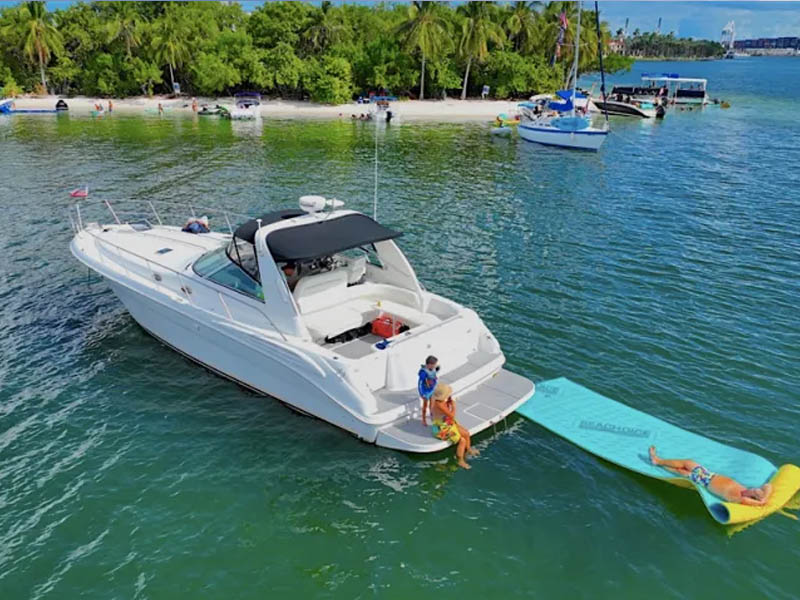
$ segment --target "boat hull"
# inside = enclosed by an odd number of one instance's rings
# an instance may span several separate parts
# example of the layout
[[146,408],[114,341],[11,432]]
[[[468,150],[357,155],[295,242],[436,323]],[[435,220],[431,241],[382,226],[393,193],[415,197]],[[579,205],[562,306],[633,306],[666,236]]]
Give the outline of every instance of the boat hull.
[[550,128],[539,127],[534,125],[520,124],[517,129],[521,138],[527,141],[545,145],[593,151],[598,151],[607,137],[608,131],[593,129],[578,131],[567,131]]
[[[316,351],[316,345],[297,338],[276,335],[274,330],[262,328],[247,316],[251,311],[233,296],[214,291],[188,268],[174,281],[166,267],[151,260],[145,269],[133,262],[122,261],[123,249],[112,251],[105,240],[112,231],[96,229],[104,236],[83,229],[73,239],[69,249],[77,259],[104,278],[135,321],[153,337],[200,365],[257,393],[274,398],[298,412],[316,417],[345,430],[366,442],[407,452],[428,453],[445,449],[450,445],[430,435],[430,430],[422,427],[416,388],[394,392],[397,398],[381,398],[380,411],[375,397],[362,378],[356,376],[340,361],[330,361]],[[465,426],[474,434],[495,425],[528,399],[533,392],[533,384],[502,369],[503,358],[501,353],[496,361],[483,361],[467,375],[451,372],[452,382],[466,402],[461,404]],[[172,239],[173,253],[180,252],[179,244],[165,232],[158,239]],[[225,310],[213,309],[209,293],[218,298]],[[372,409],[365,400],[373,400]]]
[[604,102],[600,99],[594,99],[593,103],[597,108],[598,112],[608,112],[609,115],[622,116],[626,116],[642,118],[656,118],[656,108],[642,108],[629,103],[607,100]]

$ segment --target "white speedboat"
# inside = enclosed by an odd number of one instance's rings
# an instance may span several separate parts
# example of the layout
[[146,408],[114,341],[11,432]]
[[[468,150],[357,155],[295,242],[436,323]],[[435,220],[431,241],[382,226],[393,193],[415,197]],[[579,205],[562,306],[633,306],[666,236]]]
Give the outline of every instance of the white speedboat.
[[229,118],[236,120],[254,120],[260,118],[260,110],[261,98],[260,94],[253,92],[244,92],[235,94],[235,106],[229,110]]
[[372,118],[377,121],[382,121],[388,123],[393,120],[397,120],[397,112],[390,104],[390,102],[397,102],[397,97],[383,95],[381,96],[372,96],[370,99],[370,114]]
[[[69,247],[77,259],[104,277],[135,320],[154,337],[207,368],[257,392],[274,397],[294,409],[332,423],[369,443],[410,452],[435,452],[448,446],[422,425],[417,385],[419,366],[430,353],[440,358],[440,379],[452,385],[458,398],[457,419],[474,434],[499,422],[533,395],[534,383],[503,368],[505,358],[498,342],[475,312],[451,300],[425,290],[395,240],[401,235],[363,214],[342,208],[340,202],[308,195],[301,199],[301,208],[268,213],[232,228],[227,213],[228,232],[191,233],[162,223],[162,215],[151,206],[154,217],[124,222],[111,206],[114,224],[85,223],[88,207],[76,204],[73,221],[75,235]],[[287,281],[283,268],[289,262],[296,268]]]

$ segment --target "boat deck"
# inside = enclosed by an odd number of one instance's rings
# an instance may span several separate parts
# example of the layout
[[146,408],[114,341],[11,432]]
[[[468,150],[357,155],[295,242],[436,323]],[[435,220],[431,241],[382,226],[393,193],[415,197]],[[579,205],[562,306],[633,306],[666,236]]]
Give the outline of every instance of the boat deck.
[[[530,380],[501,368],[497,374],[471,391],[456,397],[456,420],[473,435],[501,421],[533,395],[535,386]],[[399,450],[424,453],[436,452],[446,448],[452,444],[433,437],[430,427],[423,427],[420,416],[408,415],[380,430],[376,440],[376,445]]]

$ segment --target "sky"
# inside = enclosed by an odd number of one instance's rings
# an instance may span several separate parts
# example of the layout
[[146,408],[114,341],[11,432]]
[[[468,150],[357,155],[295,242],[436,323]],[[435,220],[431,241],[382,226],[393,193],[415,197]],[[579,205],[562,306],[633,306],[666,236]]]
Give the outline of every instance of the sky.
[[629,18],[629,34],[638,28],[642,31],[653,31],[657,28],[658,17],[662,18],[661,32],[666,34],[674,30],[676,37],[689,37],[719,40],[724,26],[731,20],[735,21],[736,39],[800,36],[800,2],[763,2],[707,1],[687,2],[639,1],[635,2],[601,1],[599,5],[602,19],[608,22],[613,32],[624,25],[625,19]]
[[[674,32],[677,37],[689,37],[719,40],[722,28],[731,20],[735,21],[736,39],[768,37],[800,36],[800,2],[794,1],[643,1],[618,1],[600,1],[601,18],[608,22],[613,32],[624,26],[625,19],[629,18],[629,34],[638,28],[642,31],[653,31],[657,28],[658,17],[662,18],[661,32],[665,33]],[[71,4],[71,0],[47,1],[49,9],[63,8]],[[263,1],[241,1],[246,10],[251,10]],[[0,0],[0,6],[18,3]],[[586,2],[587,7],[594,3]]]

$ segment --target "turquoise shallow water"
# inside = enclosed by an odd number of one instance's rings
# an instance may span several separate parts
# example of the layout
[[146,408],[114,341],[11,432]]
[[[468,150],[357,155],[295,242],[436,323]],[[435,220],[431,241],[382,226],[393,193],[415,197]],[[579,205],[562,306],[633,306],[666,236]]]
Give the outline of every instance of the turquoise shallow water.
[[[247,212],[293,205],[302,193],[324,193],[368,212],[372,202],[373,124],[266,121],[260,125],[186,119],[31,117],[0,119],[0,471],[0,598],[114,598],[407,597],[420,591],[446,598],[491,596],[596,598],[797,597],[800,525],[778,515],[733,536],[712,521],[695,495],[605,464],[530,422],[514,416],[505,430],[479,438],[483,453],[471,472],[456,471],[448,455],[413,457],[369,446],[322,422],[297,416],[278,404],[215,377],[158,344],[135,324],[109,290],[68,255],[67,191],[87,181],[98,196],[194,200],[196,204],[236,206]],[[617,80],[634,80],[643,69],[708,75],[712,95],[730,100],[733,108],[671,113],[663,123],[615,120],[606,146],[595,156],[490,138],[484,124],[407,123],[381,130],[380,220],[407,232],[400,242],[426,286],[478,310],[503,344],[509,367],[538,381],[562,375],[666,420],[780,462],[798,462],[800,361],[797,299],[800,295],[800,122],[796,119],[800,89],[800,59],[754,59],[728,62],[644,65]]]

